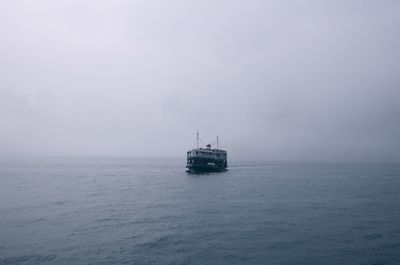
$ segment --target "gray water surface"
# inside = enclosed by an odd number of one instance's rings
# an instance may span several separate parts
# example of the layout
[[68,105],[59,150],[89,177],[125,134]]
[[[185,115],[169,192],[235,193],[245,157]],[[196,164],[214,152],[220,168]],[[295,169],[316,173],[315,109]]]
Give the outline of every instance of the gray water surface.
[[132,159],[43,159],[4,159],[0,159],[0,264],[256,264],[400,264],[400,165],[391,163],[240,163],[230,165],[229,171],[223,173],[189,174],[184,171],[184,161]]

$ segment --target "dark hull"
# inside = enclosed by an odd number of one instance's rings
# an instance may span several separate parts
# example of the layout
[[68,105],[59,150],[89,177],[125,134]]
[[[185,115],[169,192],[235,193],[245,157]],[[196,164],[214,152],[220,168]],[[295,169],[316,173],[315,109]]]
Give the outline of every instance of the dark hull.
[[226,171],[226,167],[222,167],[206,165],[187,165],[186,168],[191,172],[219,172]]

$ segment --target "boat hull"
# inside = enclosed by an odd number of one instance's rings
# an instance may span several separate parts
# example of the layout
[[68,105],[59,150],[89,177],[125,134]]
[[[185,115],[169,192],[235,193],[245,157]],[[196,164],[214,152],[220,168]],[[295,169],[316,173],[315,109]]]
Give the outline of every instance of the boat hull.
[[207,165],[187,165],[186,167],[188,171],[193,172],[219,172],[226,171],[226,167],[213,166]]

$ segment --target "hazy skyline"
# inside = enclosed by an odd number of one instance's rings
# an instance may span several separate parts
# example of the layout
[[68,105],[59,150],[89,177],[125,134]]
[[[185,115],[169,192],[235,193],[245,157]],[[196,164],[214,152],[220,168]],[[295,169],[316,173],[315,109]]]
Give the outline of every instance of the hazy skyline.
[[0,155],[175,157],[184,159],[187,149],[196,145],[196,132],[198,128],[204,141],[212,143],[219,134],[221,147],[227,150],[230,158],[252,160],[400,160],[400,2],[396,1],[24,1],[2,1],[0,8]]

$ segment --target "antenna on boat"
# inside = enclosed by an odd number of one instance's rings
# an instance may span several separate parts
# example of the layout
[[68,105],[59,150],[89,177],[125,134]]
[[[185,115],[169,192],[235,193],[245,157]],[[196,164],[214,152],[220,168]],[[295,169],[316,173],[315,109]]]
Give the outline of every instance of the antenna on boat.
[[197,149],[199,149],[199,130],[197,130]]
[[218,142],[219,138],[217,134],[217,151],[218,149]]

